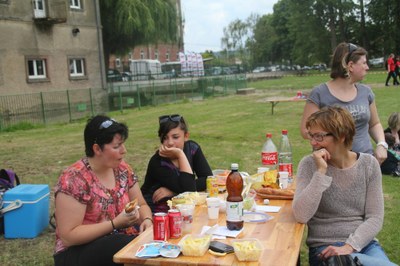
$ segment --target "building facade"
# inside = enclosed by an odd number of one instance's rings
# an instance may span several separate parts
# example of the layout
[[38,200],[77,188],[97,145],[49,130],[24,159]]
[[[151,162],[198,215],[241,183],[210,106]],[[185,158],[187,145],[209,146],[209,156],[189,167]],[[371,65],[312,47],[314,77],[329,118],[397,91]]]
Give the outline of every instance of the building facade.
[[105,88],[106,84],[102,44],[101,23],[99,13],[98,0],[34,0],[30,1],[10,0],[0,0],[0,95],[22,94],[40,92],[94,88]]

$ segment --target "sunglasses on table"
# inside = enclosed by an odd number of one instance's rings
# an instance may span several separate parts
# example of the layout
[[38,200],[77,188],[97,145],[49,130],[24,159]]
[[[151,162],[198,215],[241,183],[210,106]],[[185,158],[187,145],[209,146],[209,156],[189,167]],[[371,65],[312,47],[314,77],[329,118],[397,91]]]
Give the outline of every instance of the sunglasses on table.
[[308,136],[310,140],[312,139],[318,142],[322,142],[326,136],[333,136],[333,134],[331,133],[317,133],[311,134],[313,133],[308,132]]
[[108,119],[110,120],[106,120],[101,123],[99,127],[99,130],[106,129],[110,127],[113,123],[116,123],[116,120],[112,119]]
[[182,117],[182,116],[178,114],[174,114],[172,115],[164,115],[159,117],[159,124],[161,124],[165,123],[169,121],[177,122],[181,122],[180,121]]

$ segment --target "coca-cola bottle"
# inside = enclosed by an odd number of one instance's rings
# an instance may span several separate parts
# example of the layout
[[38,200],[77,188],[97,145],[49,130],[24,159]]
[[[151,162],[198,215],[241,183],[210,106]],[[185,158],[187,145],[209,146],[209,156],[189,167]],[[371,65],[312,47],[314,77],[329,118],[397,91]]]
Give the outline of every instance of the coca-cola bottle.
[[277,169],[278,159],[278,154],[277,149],[275,145],[272,140],[272,136],[271,132],[266,134],[267,139],[262,148],[261,157],[262,165],[269,168],[269,170],[273,170]]
[[288,131],[286,130],[282,130],[282,135],[278,151],[279,156],[278,154],[279,171],[284,171],[289,172],[289,180],[292,178],[293,174],[292,153],[291,145],[288,136]]
[[231,171],[227,178],[226,183],[226,188],[228,194],[226,200],[226,222],[228,230],[241,230],[243,227],[243,218],[242,220],[243,212],[243,199],[242,195],[243,185],[243,180],[241,175],[238,170],[238,163],[231,163]]

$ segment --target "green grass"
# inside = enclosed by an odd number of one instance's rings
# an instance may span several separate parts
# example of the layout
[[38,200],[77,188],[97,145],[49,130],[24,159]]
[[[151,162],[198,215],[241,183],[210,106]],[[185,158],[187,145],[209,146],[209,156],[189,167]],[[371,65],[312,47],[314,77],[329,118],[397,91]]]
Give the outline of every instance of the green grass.
[[[288,129],[293,149],[295,170],[301,158],[310,152],[310,144],[300,137],[299,126],[304,103],[278,103],[272,116],[270,110],[271,106],[261,100],[274,95],[294,96],[298,90],[308,91],[316,85],[329,79],[327,73],[321,75],[298,77],[291,76],[280,79],[249,83],[248,87],[257,88],[257,93],[252,95],[222,97],[193,102],[187,101],[180,103],[124,111],[124,113],[115,112],[110,115],[120,121],[126,122],[131,130],[126,144],[128,151],[126,160],[143,179],[148,161],[158,146],[157,132],[159,115],[177,113],[184,115],[189,124],[191,138],[199,142],[212,168],[228,168],[231,162],[238,162],[241,170],[254,173],[259,165],[261,148],[265,140],[265,132],[272,132],[275,143],[279,144],[279,136],[282,129]],[[2,168],[13,168],[21,178],[23,183],[45,183],[53,187],[61,170],[77,160],[84,155],[83,136],[84,120],[73,123],[0,133],[0,160]],[[52,257],[55,235],[53,230],[47,229],[39,237],[30,240],[26,239],[7,240],[0,236],[0,265],[53,265]],[[383,229],[378,236],[391,260],[400,263],[400,249],[397,232],[399,224],[397,220],[400,215],[400,179],[384,175],[383,181],[385,201],[385,221]],[[392,111],[400,111],[400,87],[382,87],[386,77],[385,73],[370,73],[364,83],[371,84],[374,90],[379,113],[383,126],[387,127],[387,118]],[[307,265],[307,248],[303,244],[301,260],[303,265]]]

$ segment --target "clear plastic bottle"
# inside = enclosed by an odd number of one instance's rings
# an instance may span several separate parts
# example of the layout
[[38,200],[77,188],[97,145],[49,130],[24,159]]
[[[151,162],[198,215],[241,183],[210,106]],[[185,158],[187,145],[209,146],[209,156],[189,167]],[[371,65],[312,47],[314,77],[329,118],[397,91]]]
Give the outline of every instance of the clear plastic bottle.
[[288,136],[288,131],[284,129],[283,131],[282,129],[282,135],[278,150],[278,157],[279,171],[285,171],[289,172],[289,181],[293,176],[293,171],[292,154],[292,150],[290,142]]
[[272,136],[271,132],[266,134],[267,139],[262,148],[261,157],[262,165],[269,168],[269,170],[273,170],[277,169],[278,159],[278,151],[273,141],[272,140]]
[[243,187],[243,180],[241,175],[238,170],[238,163],[231,163],[231,171],[227,178],[226,183],[226,188],[228,194],[226,200],[226,222],[228,230],[241,230],[243,227],[243,199],[242,195]]

